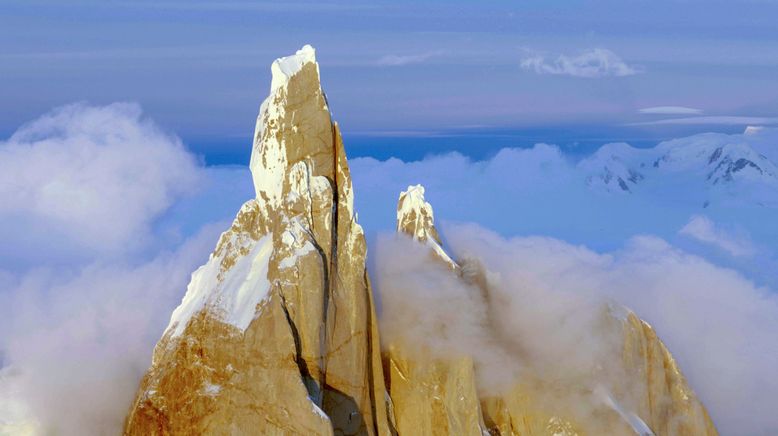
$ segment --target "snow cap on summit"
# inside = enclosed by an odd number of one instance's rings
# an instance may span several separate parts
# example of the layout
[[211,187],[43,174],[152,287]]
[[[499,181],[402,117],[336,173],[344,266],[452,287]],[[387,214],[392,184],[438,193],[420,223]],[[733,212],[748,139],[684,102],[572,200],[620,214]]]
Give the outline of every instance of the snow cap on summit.
[[[272,79],[269,96],[261,103],[254,134],[254,141],[250,163],[251,170],[257,198],[263,198],[269,205],[277,207],[279,203],[283,182],[287,169],[287,146],[284,142],[291,139],[283,135],[273,134],[266,134],[265,129],[269,128],[278,134],[287,116],[287,106],[289,95],[288,86],[292,77],[302,72],[307,64],[312,63],[316,67],[315,74],[309,82],[308,91],[315,93],[322,93],[319,83],[319,73],[315,58],[315,49],[309,45],[305,45],[293,55],[276,59],[271,66]],[[321,97],[321,104],[324,110],[328,111],[325,100]],[[288,119],[285,124],[292,123]]]
[[271,93],[278,88],[286,84],[290,78],[300,71],[305,64],[310,63],[316,63],[315,54],[315,49],[310,45],[306,44],[293,55],[279,58],[274,61],[271,67],[272,78],[271,81]]

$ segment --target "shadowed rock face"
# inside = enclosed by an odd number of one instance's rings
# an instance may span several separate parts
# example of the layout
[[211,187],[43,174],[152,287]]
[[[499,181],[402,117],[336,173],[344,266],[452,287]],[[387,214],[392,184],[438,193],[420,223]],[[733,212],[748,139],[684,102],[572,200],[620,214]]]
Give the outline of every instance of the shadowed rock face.
[[354,219],[351,181],[339,129],[331,120],[312,49],[307,46],[295,55],[274,62],[271,94],[263,104],[258,118],[251,163],[257,196],[242,207],[230,229],[222,235],[208,263],[195,273],[182,303],[155,350],[152,365],[143,380],[125,425],[125,434],[389,434],[374,305],[365,267],[366,244],[362,230]]
[[[642,431],[635,419],[658,435],[715,435],[715,429],[666,349],[650,327],[632,314],[620,318],[603,311],[603,325],[624,338],[622,352],[612,353],[639,388],[640,395],[627,414],[619,408],[620,392],[583,392],[575,386],[559,386],[540,379],[506,380],[502,395],[483,394],[479,389],[474,356],[439,357],[402,342],[385,344],[381,355],[374,303],[365,266],[366,246],[363,231],[355,221],[351,180],[338,125],[332,122],[312,49],[307,46],[292,56],[274,61],[270,96],[261,104],[250,163],[257,197],[244,203],[230,228],[221,236],[208,262],[194,272],[186,294],[154,352],[152,365],[144,377],[125,423],[125,435],[185,434],[418,435],[511,435],[631,434]],[[430,256],[446,264],[445,272],[479,289],[485,302],[491,300],[488,282],[478,265],[459,266],[444,251],[422,186],[412,186],[399,197],[397,229],[430,249]],[[601,404],[596,420],[538,402],[539,394],[551,391],[566,398]]]

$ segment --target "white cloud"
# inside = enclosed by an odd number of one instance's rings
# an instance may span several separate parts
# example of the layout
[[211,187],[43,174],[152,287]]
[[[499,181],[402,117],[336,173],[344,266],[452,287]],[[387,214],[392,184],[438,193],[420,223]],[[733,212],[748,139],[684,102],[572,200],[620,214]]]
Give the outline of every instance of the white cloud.
[[778,117],[762,117],[740,116],[701,116],[697,117],[690,117],[663,119],[654,121],[634,123],[630,125],[761,125],[771,125],[778,124]]
[[383,66],[402,66],[423,63],[435,57],[442,55],[442,51],[433,51],[424,53],[411,55],[398,55],[392,54],[383,56],[376,61],[376,65]]
[[[599,249],[613,249],[635,233],[654,232],[671,241],[679,239],[678,230],[687,224],[689,217],[704,211],[711,218],[730,223],[742,222],[755,241],[767,246],[778,244],[778,235],[766,224],[775,207],[758,206],[757,201],[766,205],[777,204],[778,196],[768,183],[753,191],[746,181],[734,180],[725,184],[714,184],[706,179],[707,157],[686,160],[694,169],[677,171],[655,168],[651,164],[661,153],[642,158],[647,150],[636,150],[638,159],[620,161],[618,151],[610,147],[616,158],[609,160],[610,152],[594,159],[591,166],[576,163],[554,146],[540,144],[530,149],[504,149],[486,161],[474,161],[455,153],[408,163],[395,159],[382,162],[369,158],[352,159],[351,165],[360,220],[368,231],[393,228],[392,216],[398,193],[408,185],[420,183],[427,187],[430,199],[440,216],[457,221],[477,222],[502,234],[545,234],[590,244]],[[623,177],[632,193],[623,195],[609,195],[592,182],[600,177],[617,177]],[[741,141],[740,137],[708,136],[689,138],[689,151],[709,140],[712,145]],[[762,269],[759,279],[778,284],[778,275]],[[696,246],[689,249],[718,253],[704,246]],[[629,180],[630,174],[636,174],[634,183]],[[613,181],[616,191],[623,192]],[[773,259],[775,252],[766,256]]]
[[604,48],[588,49],[575,56],[561,54],[554,59],[547,59],[544,55],[534,54],[523,58],[520,64],[523,69],[540,74],[565,75],[586,78],[596,78],[612,76],[617,77],[636,75],[642,71],[639,67],[629,65],[613,52]]
[[703,111],[700,109],[693,108],[680,106],[658,106],[656,107],[651,107],[639,109],[639,113],[644,114],[651,114],[674,115],[684,115],[701,114]]
[[[778,429],[778,418],[773,412],[778,406],[778,342],[773,339],[778,331],[778,297],[735,273],[677,249],[659,238],[644,236],[631,239],[626,246],[609,253],[597,253],[588,248],[545,237],[506,238],[473,224],[443,226],[443,234],[458,259],[465,259],[472,282],[463,284],[435,268],[433,261],[390,238],[379,239],[376,252],[376,289],[382,300],[381,327],[387,338],[405,337],[432,346],[436,352],[475,355],[479,381],[496,390],[517,374],[540,374],[541,378],[593,388],[600,383],[593,368],[602,367],[628,393],[629,380],[618,380],[616,363],[607,357],[618,351],[622,337],[610,335],[598,319],[609,300],[625,305],[647,320],[670,349],[692,386],[707,407],[721,434],[774,434]],[[564,407],[583,407],[587,400],[565,405],[565,398],[553,398],[553,392],[540,391],[537,395]],[[472,283],[486,282],[485,293]]]
[[696,215],[691,217],[688,223],[680,229],[679,234],[695,239],[701,242],[709,244],[724,250],[734,256],[747,256],[752,255],[756,252],[753,244],[746,235],[737,236],[718,227],[712,220],[705,216],[700,215]]
[[[673,172],[635,166],[645,177],[629,195],[614,195],[587,188],[585,170],[556,147],[541,144],[529,149],[504,149],[485,161],[473,161],[459,154],[432,156],[417,162],[364,158],[351,160],[356,207],[371,244],[370,271],[376,281],[377,292],[398,292],[420,306],[403,309],[403,297],[394,302],[381,295],[382,305],[394,305],[408,317],[421,312],[442,323],[472,300],[472,293],[465,288],[455,288],[442,278],[438,285],[422,282],[414,288],[412,277],[419,275],[433,280],[435,273],[421,271],[425,265],[413,266],[413,252],[381,247],[381,238],[370,231],[393,230],[397,196],[407,185],[423,183],[445,239],[458,255],[474,253],[488,269],[501,273],[504,283],[518,283],[526,289],[503,288],[507,295],[522,295],[513,301],[532,301],[526,308],[542,307],[550,311],[527,315],[518,304],[504,304],[514,319],[536,324],[510,323],[521,332],[554,331],[554,325],[541,316],[564,313],[565,305],[553,306],[556,300],[587,304],[609,298],[623,303],[652,323],[711,412],[723,434],[774,434],[778,421],[770,411],[778,397],[778,344],[773,339],[778,333],[778,258],[774,249],[778,241],[772,222],[775,206],[750,204],[757,193],[734,185],[711,185],[703,172]],[[688,236],[677,231],[689,223],[689,217],[703,212],[717,224],[713,235],[731,237],[729,249],[746,254],[751,247],[724,222],[742,225],[754,242],[760,256],[722,256],[719,246],[690,243]],[[752,140],[744,136],[707,134],[674,141],[687,141],[690,152],[705,144],[741,143]],[[450,331],[455,341],[469,325],[478,325],[485,307],[476,303]],[[503,361],[498,351],[483,351],[484,366]],[[445,222],[474,222],[490,230],[446,226]],[[391,265],[385,261],[396,250],[406,255]],[[472,349],[466,341],[447,344],[460,351]],[[424,337],[426,323],[416,323],[416,337]],[[384,275],[405,271],[395,283]],[[447,299],[437,298],[448,289],[457,294]],[[566,342],[564,330],[550,344]],[[546,235],[560,239],[528,238],[523,235]],[[475,332],[471,342],[477,343],[484,333]],[[426,293],[424,298],[410,299],[416,291]],[[425,298],[440,305],[432,309],[425,304]],[[699,162],[706,168],[709,154],[704,154]],[[771,146],[775,142],[765,137],[760,140]],[[718,266],[700,256],[716,259]],[[632,238],[643,233],[656,236]],[[555,348],[545,350],[553,357]]]
[[0,142],[0,218],[5,250],[31,251],[40,260],[40,250],[61,250],[60,245],[75,246],[105,254],[127,251],[127,247],[138,248],[146,242],[151,222],[179,197],[193,191],[203,173],[195,157],[186,150],[179,139],[163,132],[149,120],[143,119],[139,106],[132,104],[115,104],[99,107],[75,104],[59,108],[21,127],[6,142]]
[[0,399],[0,403],[17,403],[16,409],[27,408],[27,414],[19,412],[16,419],[27,417],[55,434],[68,435],[120,433],[123,421],[141,378],[151,361],[151,350],[159,338],[173,309],[182,296],[191,272],[204,261],[226,223],[206,228],[175,251],[162,253],[138,265],[95,262],[81,269],[40,268],[21,275],[14,287],[0,289],[0,347],[5,355],[3,364],[9,365],[13,372],[0,379],[0,394],[8,384],[14,386],[13,399]]
[[[79,104],[62,107],[20,128],[10,139],[0,144],[0,308],[0,368],[0,387],[0,433],[17,431],[13,421],[28,418],[39,423],[48,432],[65,435],[121,433],[122,423],[141,377],[150,363],[151,351],[183,293],[191,272],[205,260],[227,222],[203,227],[203,223],[229,218],[252,192],[247,170],[203,168],[176,137],[166,134],[144,117],[136,104],[116,104],[100,107]],[[187,196],[197,188],[197,196]]]
[[[65,435],[81,424],[98,431],[117,428],[149,359],[150,352],[193,269],[213,247],[215,232],[226,226],[214,226],[178,249],[170,242],[130,257],[134,240],[159,236],[153,226],[161,219],[173,229],[177,224],[193,226],[183,234],[191,234],[202,225],[190,216],[206,216],[209,221],[233,215],[239,205],[224,200],[225,192],[243,201],[252,191],[247,173],[220,175],[201,169],[180,144],[140,117],[137,107],[80,108],[55,112],[3,144],[2,154],[13,148],[19,169],[0,161],[33,195],[60,178],[75,191],[84,190],[94,198],[88,213],[79,213],[54,201],[55,211],[41,210],[6,184],[20,182],[1,174],[0,201],[0,240],[13,242],[8,255],[24,248],[20,234],[32,226],[8,216],[13,213],[39,221],[36,228],[63,233],[78,242],[64,247],[63,256],[83,256],[83,262],[65,267],[44,266],[31,271],[0,271],[0,346],[6,354],[3,360],[20,370],[20,393],[41,421],[60,425]],[[778,398],[774,375],[774,343],[767,339],[777,334],[774,298],[737,274],[675,249],[654,238],[639,238],[623,249],[623,242],[636,233],[653,232],[672,242],[683,242],[677,231],[702,203],[699,188],[668,179],[664,189],[647,196],[609,196],[591,192],[576,164],[556,147],[542,144],[530,149],[505,149],[487,161],[475,162],[456,154],[436,156],[412,164],[396,160],[353,159],[351,165],[359,217],[368,232],[393,228],[397,194],[411,183],[423,183],[439,218],[480,223],[505,235],[544,234],[566,239],[569,243],[542,238],[505,239],[482,229],[444,231],[456,252],[472,251],[491,269],[517,274],[556,296],[575,293],[623,301],[654,324],[711,410],[721,429],[772,430],[771,398]],[[745,223],[764,223],[773,209],[729,207],[726,202],[718,212]],[[193,188],[202,178],[223,184],[204,193],[208,200],[185,198],[177,183]],[[115,220],[122,235],[105,243],[87,234],[91,226],[113,238],[96,218]],[[46,231],[31,253],[46,259],[60,244]],[[747,228],[756,241],[773,247],[769,225]],[[101,406],[91,411],[75,408],[76,399]],[[564,308],[564,298],[541,303]],[[718,221],[715,200],[706,212]],[[150,150],[138,140],[147,140],[163,150]],[[153,158],[134,156],[139,149],[152,154]],[[761,259],[764,271],[777,263]],[[129,214],[106,210],[103,202]],[[702,362],[699,357],[710,355],[719,360]],[[247,186],[231,192],[242,178]],[[113,197],[130,190],[125,201]],[[568,243],[588,245],[602,254]],[[722,396],[723,388],[733,388],[728,398]],[[750,348],[744,344],[767,344],[761,348]],[[369,257],[373,274],[376,256]],[[132,171],[118,163],[127,160]],[[739,407],[726,407],[730,399]]]

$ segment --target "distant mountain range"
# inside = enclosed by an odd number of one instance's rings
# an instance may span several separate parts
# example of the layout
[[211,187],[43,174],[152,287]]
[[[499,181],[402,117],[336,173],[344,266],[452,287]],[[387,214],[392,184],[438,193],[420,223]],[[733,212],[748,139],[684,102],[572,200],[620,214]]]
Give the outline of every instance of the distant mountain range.
[[625,143],[606,144],[595,153],[577,164],[587,175],[587,184],[594,189],[617,193],[632,193],[643,190],[680,188],[684,185],[701,186],[702,204],[707,207],[713,199],[741,197],[746,192],[749,200],[756,204],[773,207],[778,206],[778,166],[765,154],[770,151],[766,144],[764,130],[749,127],[743,135],[731,135],[708,133],[663,142],[651,149],[637,149]]

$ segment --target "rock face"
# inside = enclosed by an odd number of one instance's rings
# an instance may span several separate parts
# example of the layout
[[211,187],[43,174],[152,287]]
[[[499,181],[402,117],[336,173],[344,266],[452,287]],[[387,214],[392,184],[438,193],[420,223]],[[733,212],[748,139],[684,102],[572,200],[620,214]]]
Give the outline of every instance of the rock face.
[[457,270],[458,266],[446,253],[441,246],[441,239],[434,225],[434,215],[431,205],[425,201],[424,196],[425,190],[423,186],[419,185],[409,186],[407,190],[401,193],[399,198],[397,210],[397,231],[409,235],[415,240],[429,246],[437,257],[447,263],[452,269]]
[[[352,186],[338,124],[333,123],[321,85],[313,49],[308,45],[294,55],[273,62],[271,92],[259,110],[250,165],[257,197],[244,203],[230,228],[223,233],[207,263],[194,272],[185,296],[156,347],[151,366],[142,381],[125,423],[125,435],[193,434],[408,435],[542,435],[611,434],[713,435],[715,428],[664,346],[647,324],[631,314],[616,316],[607,311],[602,317],[614,333],[623,336],[622,352],[613,354],[640,392],[628,409],[621,406],[622,393],[602,389],[587,391],[538,379],[505,380],[506,387],[500,394],[484,393],[479,384],[474,356],[440,357],[417,350],[402,342],[380,344],[372,293],[365,265],[366,249],[364,233],[355,220]],[[424,245],[454,278],[481,287],[484,299],[490,298],[486,282],[454,261],[443,249],[423,187],[415,185],[400,195],[396,229]],[[538,401],[539,393],[548,391],[586,403],[595,403],[596,414],[585,416]]]
[[[420,350],[402,342],[385,344],[385,351],[383,355],[387,388],[393,405],[396,429],[400,435],[422,434],[429,435],[482,435],[486,433],[486,427],[483,421],[476,383],[474,362],[471,356],[459,356],[449,359],[439,358],[425,348]],[[430,248],[430,255],[452,268],[452,274],[460,275],[460,267],[442,250],[440,237],[434,225],[434,215],[431,205],[425,201],[423,185],[410,186],[400,194],[397,210],[397,231]]]
[[[602,378],[603,383],[590,390],[582,384],[533,377],[531,371],[517,381],[505,380],[512,384],[502,394],[484,393],[479,389],[473,359],[467,355],[451,358],[429,357],[431,353],[403,342],[386,344],[383,356],[387,385],[394,408],[397,428],[400,434],[541,435],[623,434],[655,435],[713,435],[718,434],[706,411],[689,386],[669,352],[650,326],[627,309],[612,307],[602,313],[602,328],[619,339],[621,354],[616,350],[610,358],[616,363],[608,368],[619,373],[594,375]],[[435,227],[432,207],[424,200],[424,188],[417,185],[400,194],[397,219],[397,230],[430,247],[430,254],[451,267],[451,274],[480,287],[484,299],[490,300],[489,287],[479,277],[480,273],[465,273],[440,246],[440,237]],[[608,383],[609,379],[631,381],[623,392],[610,392],[605,385],[620,387],[624,382]],[[569,404],[586,403],[587,414]],[[554,405],[546,403],[547,398],[557,398]]]
[[295,55],[273,62],[271,93],[260,108],[251,160],[256,197],[243,205],[230,229],[223,233],[208,263],[195,272],[182,302],[172,315],[170,325],[156,347],[151,368],[143,379],[126,423],[125,434],[389,434],[375,309],[365,267],[366,245],[362,229],[354,219],[351,181],[339,129],[331,120],[312,47],[306,46]]

